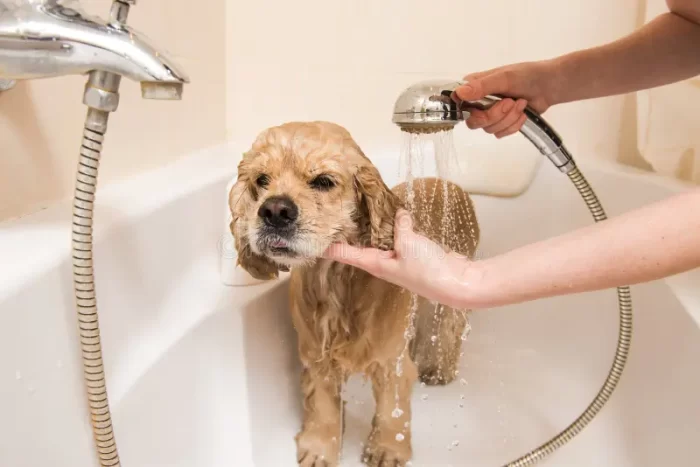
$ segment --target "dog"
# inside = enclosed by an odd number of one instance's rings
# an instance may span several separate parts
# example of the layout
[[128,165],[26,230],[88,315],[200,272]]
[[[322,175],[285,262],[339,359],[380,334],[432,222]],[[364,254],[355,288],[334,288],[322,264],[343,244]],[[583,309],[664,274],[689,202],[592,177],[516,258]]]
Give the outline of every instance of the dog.
[[[441,243],[445,201],[450,205],[454,225],[468,226],[446,237],[441,244],[446,249],[473,259],[480,235],[473,203],[468,193],[452,183],[433,178],[420,179],[388,189],[378,171],[345,128],[330,122],[289,122],[262,131],[239,163],[237,178],[228,196],[232,219],[230,226],[238,256],[238,265],[259,280],[277,279],[280,271],[289,271],[291,319],[298,335],[298,352],[302,367],[303,420],[296,438],[298,464],[303,467],[338,466],[343,428],[340,388],[351,374],[360,373],[371,379],[376,408],[362,461],[372,467],[404,466],[411,458],[411,397],[413,385],[419,380],[431,385],[449,384],[455,377],[461,349],[461,336],[469,326],[466,313],[428,301],[360,269],[321,257],[333,241],[392,251],[394,240],[394,220],[398,209],[406,208],[409,191],[421,191],[425,196],[414,196],[412,211],[414,230]],[[413,335],[405,336],[410,317],[414,316]]]

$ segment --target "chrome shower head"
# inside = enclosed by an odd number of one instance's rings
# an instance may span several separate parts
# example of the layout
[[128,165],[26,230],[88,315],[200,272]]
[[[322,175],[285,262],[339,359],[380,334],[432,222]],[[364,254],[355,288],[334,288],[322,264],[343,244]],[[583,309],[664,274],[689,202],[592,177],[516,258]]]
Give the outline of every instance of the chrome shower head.
[[453,91],[462,83],[455,81],[439,81],[433,80],[419,82],[404,90],[399,96],[395,103],[392,121],[403,131],[414,133],[429,133],[452,130],[459,121],[464,119],[462,109],[452,97]]
[[[452,130],[456,124],[470,116],[469,109],[487,110],[505,96],[489,95],[477,100],[461,101],[453,92],[466,81],[429,80],[419,82],[405,89],[396,100],[392,120],[402,131],[413,133],[432,133]],[[573,161],[559,136],[537,112],[527,106],[524,111],[527,118],[520,131],[542,154],[546,156],[563,172],[567,172],[574,167]]]

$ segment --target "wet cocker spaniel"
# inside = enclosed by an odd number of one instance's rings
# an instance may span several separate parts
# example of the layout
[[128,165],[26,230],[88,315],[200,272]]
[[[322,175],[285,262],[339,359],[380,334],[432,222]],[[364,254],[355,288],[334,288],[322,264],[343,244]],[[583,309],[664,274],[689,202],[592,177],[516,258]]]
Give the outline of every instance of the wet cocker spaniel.
[[[304,467],[335,466],[338,462],[344,425],[341,419],[341,386],[352,372],[370,377],[377,406],[363,460],[369,466],[403,466],[412,456],[410,424],[412,387],[418,379],[429,384],[445,384],[453,381],[459,358],[462,334],[468,324],[464,313],[430,303],[419,297],[413,332],[405,336],[412,308],[416,310],[412,294],[356,268],[321,258],[328,245],[337,241],[389,250],[393,248],[395,211],[406,204],[407,183],[388,189],[378,171],[344,128],[329,122],[294,122],[267,129],[259,135],[238,166],[237,181],[230,192],[231,228],[241,266],[257,279],[276,279],[280,270],[291,270],[290,284],[291,316],[298,335],[298,350],[303,369],[301,377],[304,413],[301,429],[296,437],[298,464]],[[470,196],[456,185],[431,178],[413,182],[424,194],[416,197],[412,209],[415,230],[440,243],[444,212],[443,203],[448,202],[452,213],[449,222],[473,228],[458,230],[441,244],[447,249],[472,258],[478,242],[479,230]],[[433,318],[436,307],[441,311],[439,323]]]

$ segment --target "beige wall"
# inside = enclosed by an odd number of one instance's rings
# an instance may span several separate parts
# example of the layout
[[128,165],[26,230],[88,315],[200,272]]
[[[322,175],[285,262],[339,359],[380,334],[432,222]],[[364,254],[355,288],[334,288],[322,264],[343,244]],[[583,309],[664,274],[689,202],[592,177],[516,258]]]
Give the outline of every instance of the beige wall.
[[[225,0],[207,0],[205,8],[194,8],[190,0],[168,0],[166,10],[162,1],[139,1],[130,14],[129,23],[171,53],[187,71],[194,83],[185,88],[184,101],[176,102],[141,100],[139,84],[126,80],[122,83],[120,108],[111,117],[99,180],[100,187],[123,177],[170,162],[194,150],[225,140]],[[20,83],[13,90],[0,94],[0,220],[29,213],[55,200],[72,194],[81,135],[86,109],[81,102],[85,77],[69,77]],[[89,12],[104,17],[109,11],[110,0],[82,0],[81,5]]]
[[[663,0],[487,0],[304,0],[299,2],[208,0],[195,9],[188,0],[169,0],[167,9],[159,1],[140,1],[131,13],[130,23],[173,53],[194,79],[181,102],[142,101],[137,83],[124,82],[120,109],[112,118],[100,174],[100,185],[172,161],[196,149],[230,139],[248,143],[262,128],[289,120],[326,119],[345,125],[363,146],[398,145],[397,129],[389,122],[394,99],[403,88],[417,80],[436,77],[459,78],[469,72],[516,61],[541,59],[611,41],[634,30],[654,13]],[[72,192],[79,140],[85,111],[82,101],[83,76],[21,83],[10,92],[0,94],[0,220],[30,212]],[[643,95],[610,98],[569,104],[551,109],[547,115],[577,157],[605,157],[645,168],[672,150],[659,145],[673,117],[670,111],[654,119],[640,114],[639,108],[648,113],[649,100]],[[693,140],[685,145],[680,168],[673,166],[665,171],[686,178],[689,170],[700,173],[700,160],[688,170],[687,156],[700,142]],[[111,0],[81,0],[90,13],[105,14]],[[483,134],[463,130],[460,138],[485,141]]]
[[[397,130],[390,122],[394,99],[405,86],[424,78],[461,78],[464,74],[516,61],[541,59],[613,40],[632,31],[643,18],[641,0],[432,0],[362,0],[344,1],[308,0],[298,2],[260,1],[232,3],[228,13],[229,71],[228,133],[231,138],[247,141],[266,126],[294,119],[329,119],[345,125],[363,145],[384,145],[398,142]],[[635,134],[633,98],[621,97],[573,104],[552,109],[547,116],[565,137],[569,147],[581,156],[592,154],[617,155],[622,147],[630,159],[635,159]],[[630,118],[623,124],[622,117],[626,112]]]

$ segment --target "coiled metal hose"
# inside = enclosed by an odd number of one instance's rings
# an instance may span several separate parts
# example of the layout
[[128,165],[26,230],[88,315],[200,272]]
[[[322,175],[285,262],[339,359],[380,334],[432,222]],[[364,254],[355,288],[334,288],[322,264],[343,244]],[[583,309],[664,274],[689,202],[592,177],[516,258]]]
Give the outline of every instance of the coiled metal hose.
[[[619,333],[618,342],[612,366],[603,385],[594,399],[582,414],[563,431],[547,442],[518,459],[506,465],[506,467],[522,467],[533,465],[563,446],[581,432],[603,407],[609,399],[619,382],[626,363],[630,347],[632,328],[632,307],[630,290],[628,286],[617,288],[619,308]],[[607,219],[605,212],[597,197],[585,178],[578,168],[574,167],[566,173],[585,201],[596,223]]]
[[[102,353],[93,269],[93,214],[100,157],[109,115],[107,111],[89,107],[86,119],[76,177],[73,214],[72,248],[74,284],[85,382],[90,412],[93,435],[101,467],[120,467],[120,461],[113,430],[106,385],[105,375]],[[92,73],[88,86],[99,84],[106,87],[106,93],[115,93],[120,79],[115,75]]]

